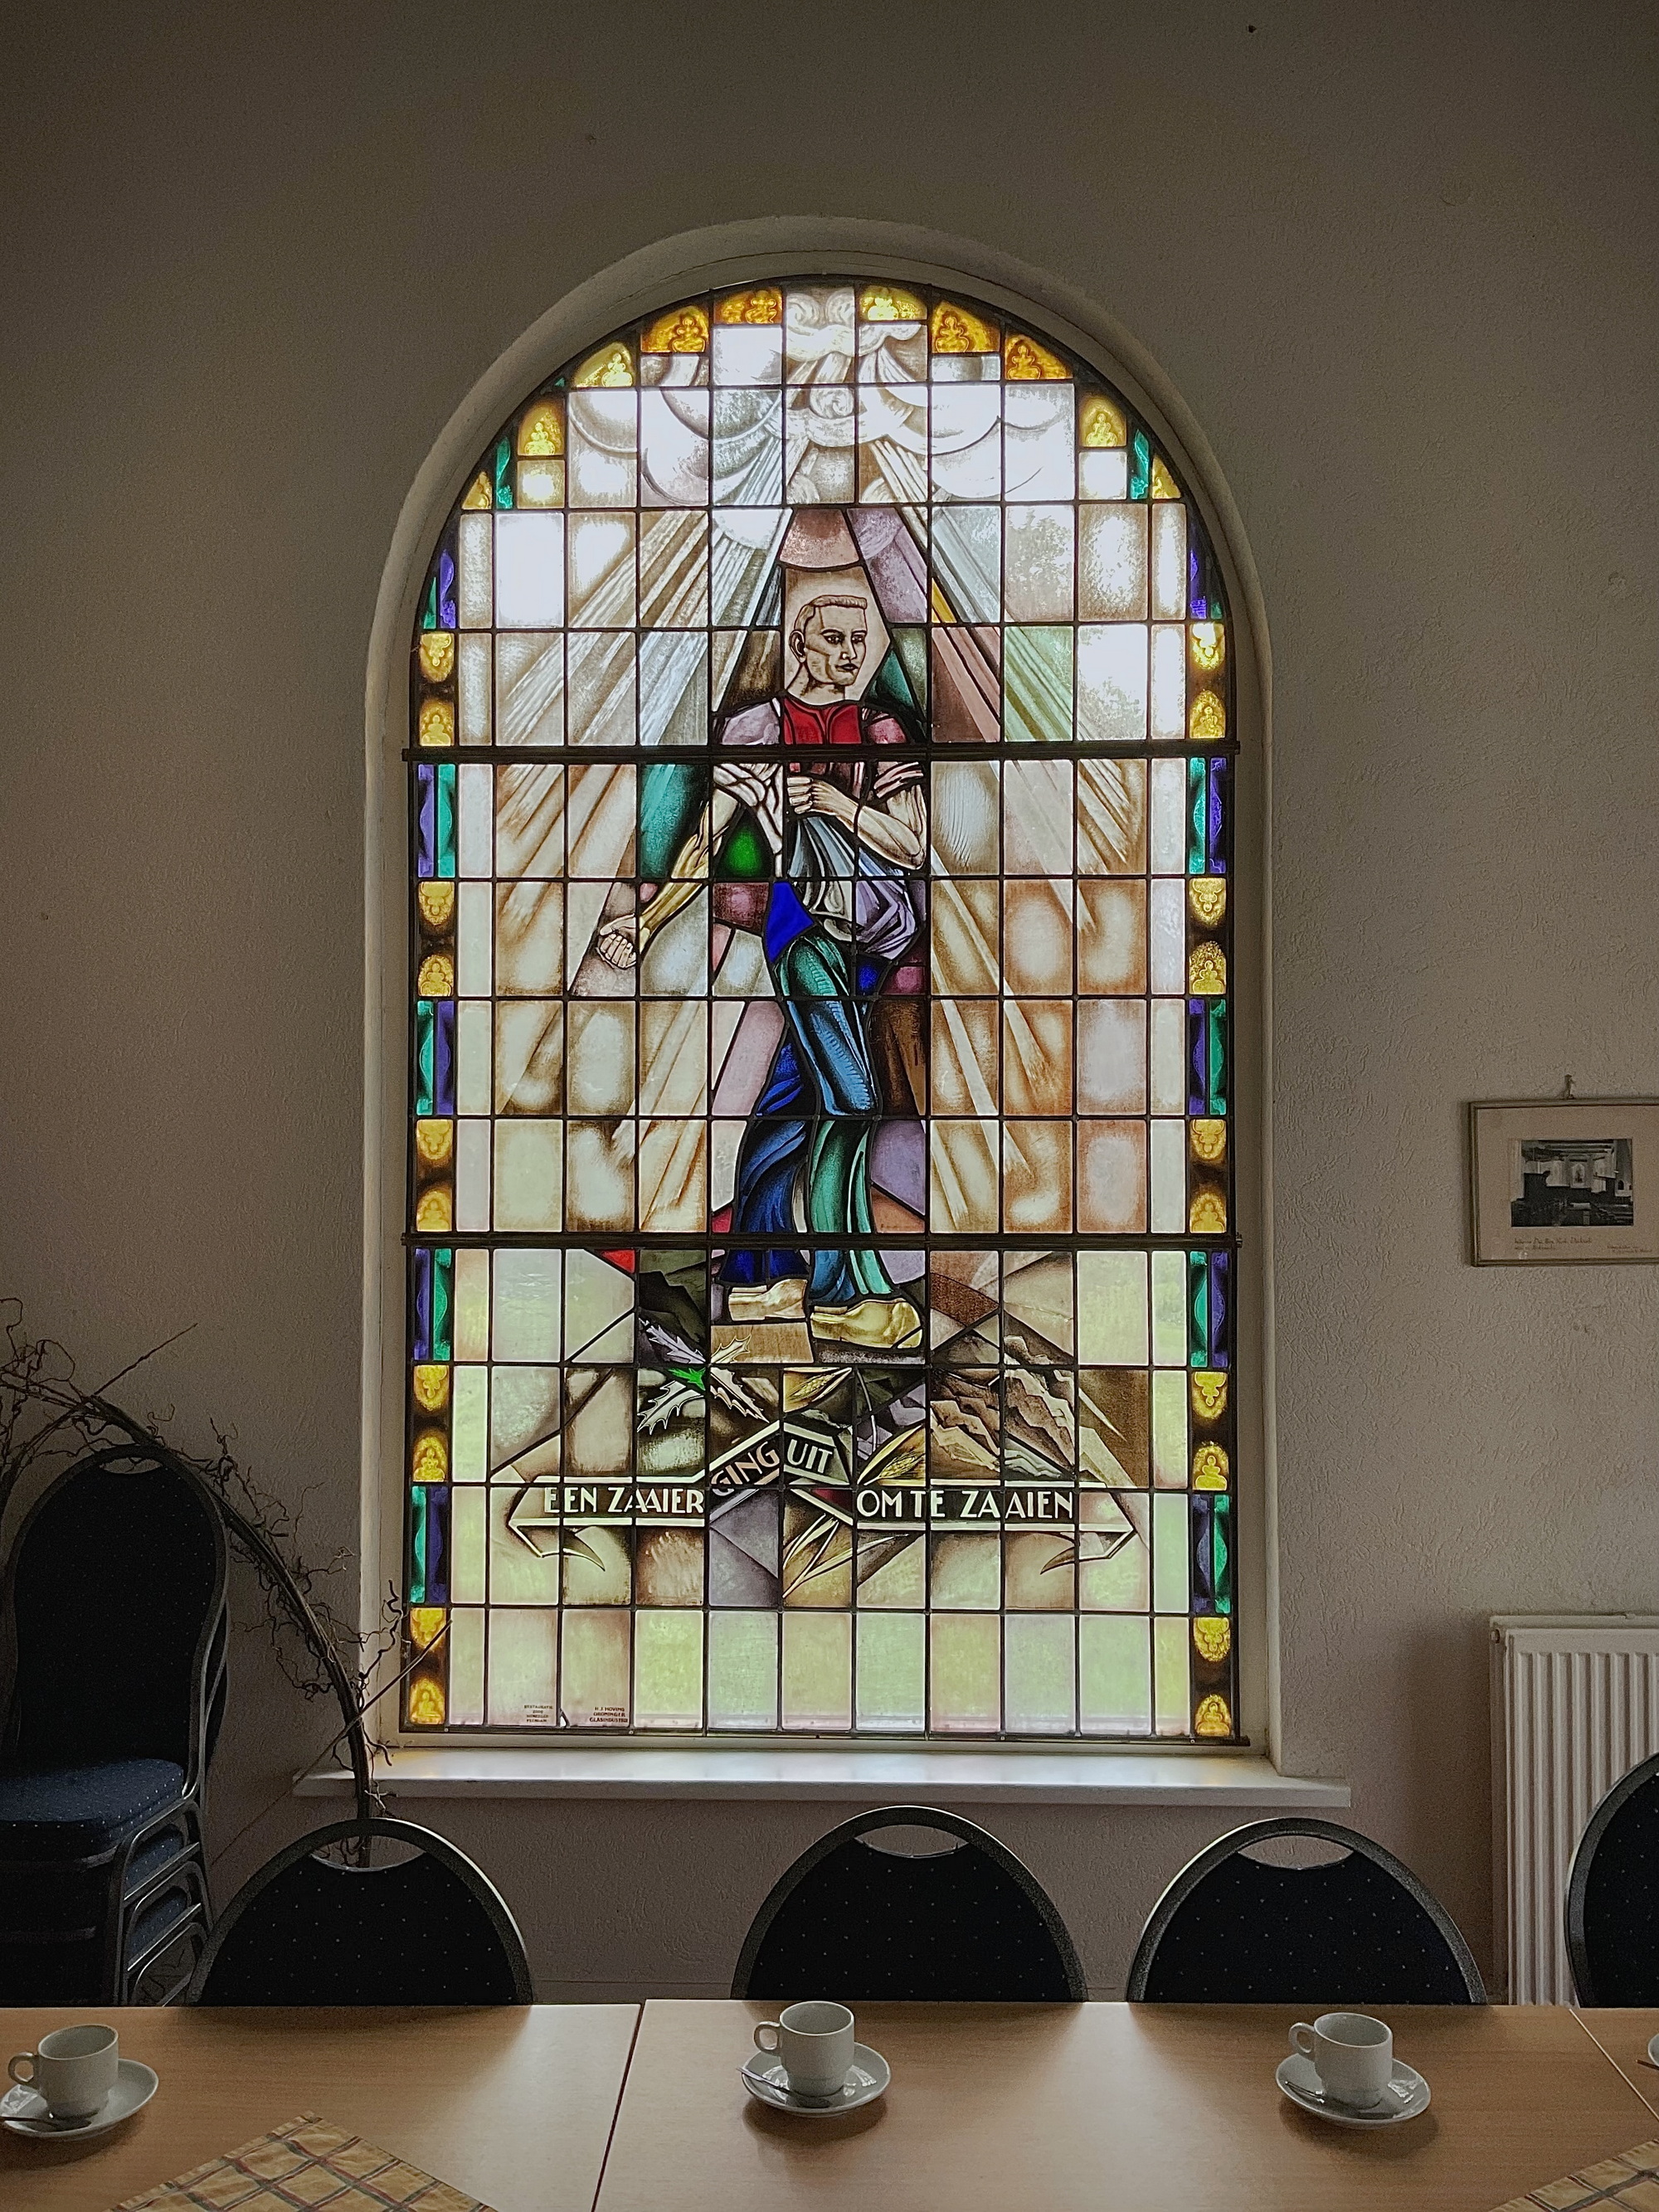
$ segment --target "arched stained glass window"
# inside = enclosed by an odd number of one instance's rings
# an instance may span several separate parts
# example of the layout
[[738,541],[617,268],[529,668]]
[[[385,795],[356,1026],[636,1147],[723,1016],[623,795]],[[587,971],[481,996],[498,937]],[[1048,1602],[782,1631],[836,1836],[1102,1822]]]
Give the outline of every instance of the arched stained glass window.
[[1227,1740],[1237,1734],[1230,996],[1233,721],[1226,608],[1200,515],[1146,426],[1098,373],[967,295],[817,276],[683,301],[591,348],[531,392],[485,449],[433,553],[412,646],[409,768],[412,842],[407,1553],[411,1729]]

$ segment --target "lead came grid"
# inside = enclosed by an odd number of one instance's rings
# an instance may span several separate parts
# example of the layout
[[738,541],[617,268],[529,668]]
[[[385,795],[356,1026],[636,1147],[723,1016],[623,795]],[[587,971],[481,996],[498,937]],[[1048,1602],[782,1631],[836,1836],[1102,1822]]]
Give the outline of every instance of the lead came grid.
[[[1198,519],[1147,431],[1098,378],[966,301],[818,280],[687,302],[599,346],[531,397],[486,451],[434,554],[413,650],[410,761],[414,890],[408,1543],[410,1727],[1231,1737],[1237,1734],[1231,1087],[1231,671],[1215,566]],[[888,869],[857,839],[827,906],[911,900],[860,1000],[876,1102],[842,1184],[868,1219],[746,1234],[738,1164],[744,1142],[836,1148],[848,1124],[799,1123],[775,1091],[787,1018],[769,943],[776,902],[777,714],[801,608],[826,597],[866,626],[851,752],[860,810],[922,809],[926,855]],[[829,1300],[757,1321],[726,1279],[787,1244],[800,1268],[874,1266],[880,1311],[918,1318],[914,1344],[830,1340]],[[596,949],[687,866],[712,775],[744,803],[632,967]],[[800,761],[833,781],[837,750],[819,732]]]

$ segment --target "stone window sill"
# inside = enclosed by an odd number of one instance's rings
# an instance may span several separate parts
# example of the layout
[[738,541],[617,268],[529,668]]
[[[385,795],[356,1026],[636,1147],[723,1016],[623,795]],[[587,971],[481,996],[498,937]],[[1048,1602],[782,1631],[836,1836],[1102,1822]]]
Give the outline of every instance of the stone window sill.
[[[400,1799],[462,1797],[728,1799],[1170,1807],[1226,1806],[1245,1812],[1337,1812],[1352,1803],[1347,1783],[1284,1775],[1261,1753],[1152,1749],[777,1744],[773,1741],[495,1747],[461,1744],[398,1747],[376,1760],[376,1784]],[[308,1772],[295,1785],[296,1796],[332,1797],[349,1790],[349,1774],[333,1769]]]

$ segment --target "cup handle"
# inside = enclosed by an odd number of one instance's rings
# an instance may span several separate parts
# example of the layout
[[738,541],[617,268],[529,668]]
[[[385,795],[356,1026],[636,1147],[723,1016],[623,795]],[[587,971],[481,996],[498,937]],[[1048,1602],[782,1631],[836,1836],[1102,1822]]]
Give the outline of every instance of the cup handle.
[[1290,2040],[1292,2049],[1309,2059],[1312,2059],[1315,2045],[1314,2032],[1310,2025],[1305,2022],[1297,2022],[1290,2028]]
[[[8,2073],[12,2081],[27,2086],[34,2086],[38,2063],[37,2053],[27,2051],[15,2054],[9,2062]],[[27,2072],[19,2071],[24,2065],[29,2069]]]
[[[770,2055],[776,2055],[780,2048],[781,2039],[781,2027],[778,2022],[764,2021],[756,2025],[753,2033],[754,2043],[758,2049]],[[766,2039],[769,2034],[775,2039],[771,2041]]]

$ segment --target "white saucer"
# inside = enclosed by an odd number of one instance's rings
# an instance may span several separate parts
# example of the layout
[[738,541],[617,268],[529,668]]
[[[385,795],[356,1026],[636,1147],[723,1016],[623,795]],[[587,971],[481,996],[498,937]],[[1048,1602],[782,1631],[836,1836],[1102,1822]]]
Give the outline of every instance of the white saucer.
[[861,2044],[855,2044],[853,2063],[846,2082],[837,2094],[824,2100],[802,2098],[789,2089],[781,2060],[777,2055],[757,2051],[741,2069],[745,2088],[760,2102],[774,2109],[806,2117],[833,2117],[857,2110],[882,2095],[890,2082],[890,2067],[879,2053]]
[[1293,2051],[1279,2063],[1275,2080],[1284,2094],[1301,2109],[1338,2125],[1362,2129],[1387,2128],[1415,2118],[1429,2106],[1431,2094],[1427,2081],[1409,2066],[1396,2058],[1381,2106],[1365,2111],[1342,2106],[1326,2096],[1310,2058]]
[[46,2101],[33,2088],[20,2083],[0,2098],[0,2119],[8,2129],[27,2136],[46,2139],[80,2138],[99,2135],[126,2120],[148,2103],[156,2092],[159,2079],[152,2069],[140,2062],[123,2057],[118,2063],[117,2082],[102,2109],[84,2120],[53,2120],[49,2115]]

